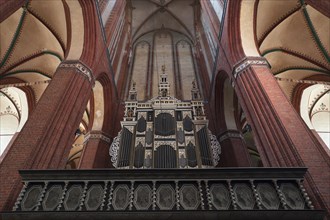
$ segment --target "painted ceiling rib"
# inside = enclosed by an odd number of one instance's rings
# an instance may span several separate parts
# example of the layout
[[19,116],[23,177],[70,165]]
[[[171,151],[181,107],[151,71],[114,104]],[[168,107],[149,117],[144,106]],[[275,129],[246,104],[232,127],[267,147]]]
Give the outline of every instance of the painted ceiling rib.
[[[141,42],[139,41],[138,41],[140,37],[141,37],[152,32],[155,32],[163,30],[160,28],[158,29],[156,29],[150,30],[146,32],[144,32],[137,36],[135,40],[133,41],[132,45],[133,45],[137,42]],[[184,33],[177,30],[172,29],[170,28],[166,28],[166,30],[177,33],[183,35],[192,45],[193,43],[192,39],[190,39],[188,35]]]
[[9,46],[9,47],[6,52],[5,55],[0,64],[0,68],[4,66],[8,60],[10,56],[10,55],[14,48],[18,39],[20,34],[21,34],[24,21],[25,21],[26,15],[27,13],[25,8],[22,12],[22,14],[19,22],[14,35],[12,40]]
[[330,92],[330,89],[329,89],[325,91],[320,95],[319,95],[315,101],[314,99],[314,103],[313,101],[311,108],[310,106],[309,114],[308,112],[310,119],[312,117],[312,113],[315,106],[319,100],[329,92]]
[[35,12],[33,10],[29,9],[26,10],[32,15],[32,16],[46,27],[53,35],[59,43],[63,52],[63,55],[66,51],[66,49],[63,41],[56,31],[43,19]]
[[169,0],[166,4],[165,0],[164,0],[165,4],[161,4],[161,2],[162,0],[159,1],[159,4],[158,1],[149,0],[149,2],[150,2],[156,5],[161,7],[165,7],[169,5],[169,4],[173,2],[173,0]]
[[60,63],[63,60],[61,56],[55,52],[46,50],[35,54],[28,56],[25,58],[11,65],[7,68],[2,71],[0,71],[0,75],[1,74],[5,73],[19,66],[20,65],[25,63],[31,60],[39,57],[45,55],[50,55],[54,56],[59,59]]
[[305,20],[306,18],[307,24],[308,26],[317,45],[317,46],[321,52],[323,56],[324,56],[328,63],[330,63],[330,57],[323,45],[316,31],[308,13],[305,6],[304,8],[303,6],[303,12]]
[[71,155],[70,156],[67,161],[74,160],[80,157],[81,156],[77,154],[79,154],[83,151],[81,150],[83,149],[79,150],[73,154]]
[[21,117],[20,111],[19,109],[12,97],[5,92],[4,91],[0,91],[0,93],[2,93],[14,106],[18,115],[18,120],[20,123]]
[[292,70],[296,70],[300,71],[298,70],[304,71],[304,70],[317,72],[326,74],[330,75],[330,72],[328,71],[327,71],[320,69],[313,68],[303,67],[288,67],[290,68],[286,68],[272,74],[277,75],[284,72]]
[[51,79],[52,77],[49,75],[41,71],[37,70],[18,70],[16,71],[10,72],[0,76],[0,79],[10,76],[17,74],[22,74],[27,73],[25,74],[34,73],[39,74],[46,77]]
[[[254,5],[254,13],[253,20],[254,18],[253,27],[253,31],[254,35],[255,43],[258,48],[259,51],[259,49],[261,44],[259,42],[257,32],[257,27],[258,29],[257,24],[258,12],[259,4],[260,0],[255,0]],[[260,54],[260,51],[259,52]]]
[[66,44],[67,50],[65,52],[64,57],[66,58],[68,55],[70,49],[72,37],[71,28],[71,16],[69,7],[66,1],[64,0],[62,0],[62,3],[64,8],[66,28],[66,34],[67,32],[66,40]]
[[141,23],[136,29],[135,33],[132,34],[132,35],[133,40],[138,32],[149,19],[150,18],[155,15],[158,11],[160,9],[158,9],[153,12],[143,21]]
[[309,80],[305,78],[306,79],[298,79],[284,78],[275,76],[275,79],[278,81],[280,81],[294,83],[309,84],[314,85],[318,84],[319,85],[326,85],[330,86],[330,77],[328,83],[327,81],[323,81]]
[[271,53],[280,52],[284,53],[297,57],[313,64],[318,66],[323,69],[326,70],[330,71],[330,69],[325,66],[321,63],[316,60],[310,59],[312,58],[307,57],[303,54],[299,53],[298,52],[287,49],[281,48],[274,48],[267,50],[263,52],[262,52],[261,56],[264,56]]
[[142,34],[138,35],[137,35],[139,32],[147,22],[159,13],[163,13],[167,12],[179,25],[183,27],[183,28],[187,33],[190,39],[194,38],[193,37],[193,35],[189,29],[182,20],[175,15],[170,9],[166,8],[169,4],[173,2],[173,1],[168,2],[164,5],[159,5],[158,3],[151,1],[149,1],[160,7],[153,12],[145,19],[138,25],[135,31],[132,36],[133,39],[137,39],[137,36],[142,36]]
[[85,112],[87,116],[88,119],[90,119],[90,114],[88,110],[86,108]]
[[[46,84],[50,83],[51,80],[43,80],[39,81],[29,82],[24,82],[9,84],[3,84],[1,85],[0,83],[0,89],[4,88],[13,87],[17,87],[15,88],[21,87],[32,86],[40,84]],[[14,77],[12,78],[19,79],[15,77]]]
[[88,129],[88,124],[83,118],[81,122],[82,124],[85,128],[86,129]]
[[176,21],[177,19],[177,22],[183,26],[183,27],[187,32],[190,36],[192,38],[193,36],[191,32],[188,28],[179,18],[175,16],[175,14],[170,11],[171,10],[165,9],[171,16],[172,14],[172,16]]
[[152,3],[160,7],[161,7],[163,6],[159,3],[155,1],[151,0],[147,1],[151,3]]
[[298,6],[298,7],[291,9],[293,10],[288,13],[288,14],[284,16],[275,23],[270,26],[269,29],[264,32],[260,37],[260,39],[258,39],[258,45],[260,48],[262,44],[269,34],[278,26],[284,21],[288,18],[295,13],[300,10],[301,6]]

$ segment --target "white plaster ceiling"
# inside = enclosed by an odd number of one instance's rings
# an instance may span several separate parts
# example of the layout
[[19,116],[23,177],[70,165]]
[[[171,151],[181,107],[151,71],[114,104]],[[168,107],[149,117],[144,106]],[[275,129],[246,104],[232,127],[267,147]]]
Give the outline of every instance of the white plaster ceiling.
[[330,90],[330,86],[326,85],[313,85],[304,90],[300,104],[300,113],[307,125],[310,129],[314,129],[319,135],[324,142],[330,150]]
[[5,149],[8,144],[15,133],[20,131],[27,119],[28,115],[28,106],[26,97],[23,91],[16,88],[11,87],[5,88],[0,90],[0,156]]

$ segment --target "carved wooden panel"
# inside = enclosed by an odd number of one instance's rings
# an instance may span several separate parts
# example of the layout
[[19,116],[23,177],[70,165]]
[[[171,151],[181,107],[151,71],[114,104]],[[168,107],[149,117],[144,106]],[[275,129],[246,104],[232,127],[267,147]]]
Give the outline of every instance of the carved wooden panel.
[[68,191],[65,198],[64,203],[65,210],[72,211],[76,210],[78,207],[79,206],[81,197],[83,193],[83,190],[81,185],[73,185]]
[[270,184],[266,183],[262,183],[257,185],[257,191],[259,195],[262,205],[267,209],[278,209],[280,204],[280,201],[277,195],[277,193],[275,189]]
[[36,185],[36,186],[31,187],[26,193],[25,197],[22,202],[22,210],[27,211],[33,210],[37,205],[38,200],[42,191],[42,187],[40,185]]
[[97,210],[98,208],[101,204],[103,197],[103,191],[104,191],[102,186],[98,184],[96,185],[92,185],[88,191],[87,194],[85,201],[85,205],[87,210]]
[[184,209],[188,210],[192,210],[197,209],[197,208],[200,203],[199,193],[196,187],[192,184],[185,184],[181,187],[180,192],[180,203]]
[[152,191],[148,184],[142,184],[138,186],[134,193],[134,204],[137,210],[147,210],[150,206],[152,202]]
[[167,184],[164,184],[159,187],[156,194],[157,194],[157,203],[158,207],[162,210],[168,210],[172,209],[175,203],[175,194],[174,190],[171,185]]
[[117,210],[125,210],[127,207],[129,203],[129,199],[130,191],[127,185],[123,184],[119,184],[114,191],[113,204],[114,209]]
[[296,186],[291,183],[283,183],[280,188],[282,192],[284,195],[287,205],[292,209],[303,209],[305,204],[301,194]]
[[234,188],[234,192],[237,202],[238,206],[242,209],[253,209],[255,202],[254,196],[251,188],[245,184],[243,183],[238,183],[240,184],[235,184]]
[[44,200],[42,206],[43,204],[43,209],[47,211],[51,211],[55,209],[58,205],[61,199],[62,193],[63,192],[62,187],[61,185],[54,185],[46,192]]
[[217,209],[220,210],[225,210],[229,209],[230,203],[231,205],[231,200],[229,192],[225,185],[221,184],[213,184],[210,189],[212,205]]

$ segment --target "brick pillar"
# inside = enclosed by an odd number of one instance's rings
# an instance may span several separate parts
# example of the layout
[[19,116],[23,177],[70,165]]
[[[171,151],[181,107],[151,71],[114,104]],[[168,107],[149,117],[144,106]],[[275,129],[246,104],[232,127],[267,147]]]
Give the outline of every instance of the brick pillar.
[[21,188],[21,180],[17,170],[26,169],[64,169],[74,137],[75,132],[78,127],[90,96],[94,80],[91,71],[84,64],[79,61],[65,61],[59,65],[50,84],[49,84],[33,112],[28,119],[26,123],[9,150],[0,165],[0,210],[11,210],[14,203]]
[[111,164],[109,153],[109,150],[112,139],[109,135],[106,134],[101,131],[94,131],[95,130],[92,131],[86,135],[86,141],[78,167],[81,169],[103,168],[109,168]]
[[258,150],[261,156],[264,166],[277,167],[287,167],[292,166],[307,167],[308,171],[306,175],[305,185],[316,207],[329,210],[330,200],[330,192],[329,188],[330,176],[330,164],[329,157],[313,134],[303,121],[289,101],[281,89],[278,83],[272,74],[265,59],[258,57],[247,57],[235,65],[233,75],[233,83],[240,102],[253,129]]
[[246,146],[244,139],[242,135],[239,131],[235,130],[227,130],[221,134],[217,137],[222,149],[221,152],[220,166],[223,167],[251,167],[251,159]]

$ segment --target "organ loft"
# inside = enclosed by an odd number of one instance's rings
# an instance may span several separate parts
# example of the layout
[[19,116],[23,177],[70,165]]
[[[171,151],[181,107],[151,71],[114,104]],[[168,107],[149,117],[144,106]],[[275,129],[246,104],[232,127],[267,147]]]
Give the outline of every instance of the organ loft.
[[150,100],[143,102],[137,100],[136,82],[133,82],[129,94],[128,99],[125,103],[125,113],[123,121],[121,121],[122,129],[110,147],[110,154],[113,167],[122,169],[143,168],[205,168],[216,167],[219,161],[220,145],[216,138],[208,128],[208,121],[205,116],[203,102],[195,80],[192,82],[191,95],[191,101],[181,101],[170,95],[170,87],[164,65],[162,65],[162,72],[159,77],[158,86],[158,96],[154,97]]
[[8,0],[0,2],[0,220],[60,220],[64,219],[139,220],[167,219],[172,220],[241,220],[321,220],[330,219],[330,44],[330,1],[322,0]]

